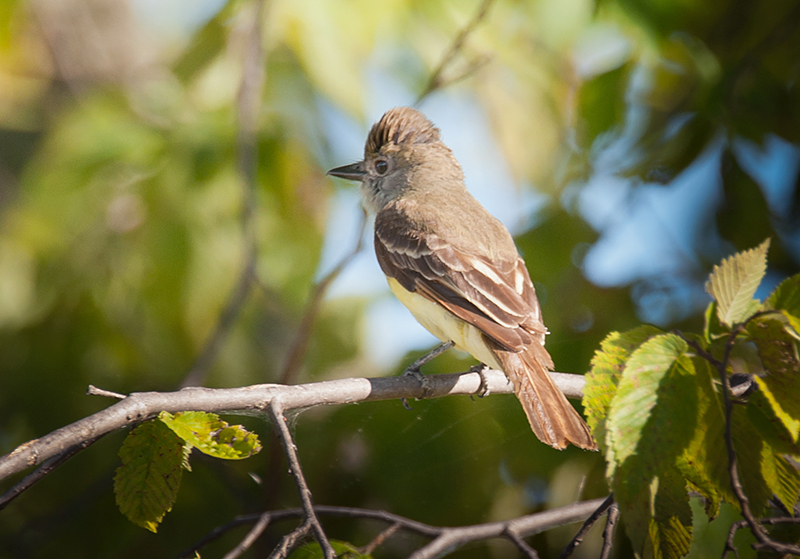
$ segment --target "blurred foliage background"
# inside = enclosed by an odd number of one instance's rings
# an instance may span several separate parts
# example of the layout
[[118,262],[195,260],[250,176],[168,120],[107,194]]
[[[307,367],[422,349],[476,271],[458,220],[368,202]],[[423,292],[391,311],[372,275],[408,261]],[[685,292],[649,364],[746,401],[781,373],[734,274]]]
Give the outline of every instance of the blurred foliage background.
[[[697,330],[707,299],[702,287],[711,265],[723,256],[773,237],[766,291],[799,268],[800,2],[739,0],[697,3],[668,0],[568,0],[423,1],[221,0],[156,2],[151,0],[4,0],[0,5],[0,454],[110,404],[84,394],[88,383],[119,392],[177,389],[196,366],[224,314],[228,318],[207,370],[192,378],[210,386],[395,374],[431,344],[387,296],[369,242],[325,296],[296,367],[290,355],[317,281],[355,244],[360,210],[354,187],[325,178],[327,168],[359,160],[368,126],[392,105],[413,104],[461,31],[483,5],[489,9],[442,72],[442,84],[418,106],[437,123],[467,170],[468,186],[512,227],[539,291],[549,330],[548,347],[561,371],[583,372],[604,335],[645,322]],[[297,443],[316,503],[382,508],[433,524],[464,524],[503,519],[606,494],[601,456],[570,450],[560,453],[538,444],[513,396],[414,402],[410,413],[394,402],[307,411],[294,420]],[[294,486],[270,450],[237,464],[196,457],[172,511],[155,536],[129,523],[115,510],[111,484],[122,432],[81,453],[0,513],[0,557],[170,557],[237,514],[297,505]],[[255,21],[262,23],[263,87],[254,119],[239,117],[248,41]],[[719,552],[731,511],[709,524],[697,505],[695,557]],[[381,528],[371,523],[331,521],[330,535],[362,546]],[[541,557],[555,557],[575,531],[565,527],[533,538]],[[242,130],[255,127],[255,189],[248,187]],[[458,557],[507,557],[517,553],[501,542],[459,551]],[[453,352],[428,365],[427,372],[466,370],[471,361]],[[378,556],[406,556],[418,541],[397,537]],[[243,533],[237,531],[209,547],[208,556],[223,555]],[[594,531],[575,556],[596,557],[600,530]],[[254,548],[250,556],[261,556],[281,536],[280,526]],[[268,422],[248,417],[244,421],[268,440]],[[620,529],[616,557],[631,554]],[[497,153],[482,174],[475,170],[486,153]]]

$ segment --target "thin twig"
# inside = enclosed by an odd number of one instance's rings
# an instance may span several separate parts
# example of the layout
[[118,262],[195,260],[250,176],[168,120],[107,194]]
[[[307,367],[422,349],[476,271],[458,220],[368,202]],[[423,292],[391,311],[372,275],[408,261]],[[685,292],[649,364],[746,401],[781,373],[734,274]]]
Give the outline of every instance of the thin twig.
[[[391,525],[372,541],[382,543],[396,531],[401,530],[435,540],[445,535],[454,548],[473,542],[502,537],[510,539],[526,537],[560,526],[580,521],[590,515],[602,503],[601,498],[589,501],[574,503],[566,506],[505,521],[459,527],[437,527],[384,511],[347,507],[317,505],[313,507],[317,515],[374,520]],[[243,515],[218,528],[179,555],[176,559],[190,557],[207,545],[233,529],[247,523],[254,523],[267,514],[271,523],[291,518],[303,517],[307,514],[302,508],[294,508],[257,514]],[[297,529],[288,535],[292,537],[291,546],[311,531],[311,526],[306,522]],[[434,557],[437,549],[425,546],[411,556],[415,558]],[[275,551],[291,549],[282,542]],[[523,541],[524,547],[530,548]],[[277,557],[274,552],[270,557]],[[298,530],[300,535],[294,535]],[[392,529],[395,525],[400,528]]]
[[474,72],[488,61],[488,57],[480,57],[469,64],[466,70],[452,79],[447,81],[443,80],[443,74],[447,67],[462,50],[467,38],[486,17],[494,0],[482,0],[481,4],[473,17],[460,32],[439,64],[431,75],[425,87],[417,98],[415,105],[419,105],[431,93],[448,85],[464,79]]
[[256,539],[258,539],[270,523],[271,517],[270,513],[264,513],[237,546],[228,552],[223,559],[236,559],[243,553],[252,546]]
[[258,144],[257,137],[261,99],[264,85],[266,64],[263,46],[263,22],[266,10],[266,0],[254,0],[256,8],[251,27],[246,40],[242,78],[237,102],[238,116],[238,134],[237,138],[238,158],[238,170],[242,180],[242,203],[241,224],[243,233],[244,255],[242,270],[213,330],[181,384],[182,387],[203,385],[225,339],[244,305],[256,277],[257,247],[255,222],[258,154]]
[[737,460],[732,433],[732,418],[733,404],[727,370],[730,355],[738,335],[744,329],[744,325],[735,325],[732,330],[726,343],[722,360],[717,364],[717,368],[723,388],[723,395],[725,418],[725,439],[728,458],[728,472],[734,493],[739,501],[742,514],[749,523],[754,536],[761,544],[768,539],[762,526],[757,523],[749,507],[749,499],[742,487],[737,465]]
[[304,522],[294,530],[283,537],[278,545],[269,556],[269,559],[285,559],[297,544],[301,540],[307,537],[312,530],[310,519],[306,518]]
[[81,442],[69,448],[47,460],[38,468],[26,476],[20,481],[0,496],[0,512],[16,498],[61,465],[78,453],[96,442],[100,436]]
[[280,436],[289,465],[291,474],[295,481],[306,517],[326,559],[334,559],[336,554],[327,538],[316,514],[311,499],[311,492],[304,478],[297,454],[297,450],[288,427],[282,403],[279,399],[274,399],[269,407],[269,411],[275,431]]
[[359,550],[362,555],[371,555],[374,551],[377,548],[381,545],[390,537],[403,527],[400,523],[395,522],[381,532],[368,544]]
[[87,395],[91,395],[98,396],[107,397],[119,400],[123,400],[127,397],[126,395],[103,389],[96,387],[92,385],[89,385],[86,392]]
[[506,537],[510,532],[524,536],[529,536],[554,527],[580,521],[586,518],[602,503],[602,499],[595,500],[569,504],[560,508],[542,512],[511,520],[464,527],[442,528],[441,534],[428,544],[411,555],[408,559],[431,559],[441,556],[445,551],[454,550],[469,543],[499,537]]
[[613,544],[613,539],[619,516],[619,507],[617,503],[613,503],[609,509],[608,509],[606,525],[603,532],[603,545],[599,559],[609,559]]
[[195,557],[198,551],[214,541],[218,539],[239,526],[255,523],[267,513],[270,517],[270,522],[293,516],[289,514],[293,512],[298,513],[294,516],[301,514],[300,509],[292,509],[281,511],[282,515],[271,512],[254,514],[241,515],[236,517],[228,523],[217,527],[191,546],[175,556],[175,559],[183,559],[189,557]]
[[513,531],[509,530],[506,534],[506,538],[510,540],[517,548],[523,554],[530,559],[539,559],[538,552],[529,545],[527,543],[520,535]]
[[571,556],[574,551],[582,542],[585,536],[597,521],[614,503],[613,492],[600,505],[584,523],[581,528],[565,548],[564,548],[559,556],[559,559],[566,559]]
[[[722,557],[724,559],[727,555],[729,551],[733,551],[738,558],[738,553],[734,545],[733,541],[736,533],[741,529],[750,526],[746,520],[742,520],[732,524],[729,530],[728,536],[726,540],[726,545]],[[800,517],[781,517],[777,518],[763,518],[758,520],[759,524],[766,525],[791,524],[800,524]],[[788,554],[797,555],[797,553],[789,552],[785,552]]]

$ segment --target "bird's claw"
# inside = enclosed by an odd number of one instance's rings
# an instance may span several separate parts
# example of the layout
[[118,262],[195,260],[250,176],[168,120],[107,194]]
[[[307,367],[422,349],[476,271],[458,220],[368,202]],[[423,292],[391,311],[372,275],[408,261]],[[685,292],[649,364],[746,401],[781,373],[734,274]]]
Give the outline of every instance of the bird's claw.
[[467,372],[473,373],[477,373],[480,378],[479,388],[477,394],[479,398],[483,398],[489,395],[490,391],[488,385],[488,381],[484,373],[488,368],[487,364],[482,363],[472,366]]

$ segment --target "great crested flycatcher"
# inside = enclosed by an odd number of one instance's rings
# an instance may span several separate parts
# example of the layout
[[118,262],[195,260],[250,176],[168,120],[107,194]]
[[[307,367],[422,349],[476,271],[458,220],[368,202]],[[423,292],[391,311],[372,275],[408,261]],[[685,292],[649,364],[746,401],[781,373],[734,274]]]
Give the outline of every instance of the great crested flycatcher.
[[472,197],[465,187],[463,173],[451,150],[442,142],[439,130],[422,114],[411,108],[396,108],[388,111],[372,128],[366,142],[363,161],[328,171],[333,176],[360,182],[365,208],[376,214],[374,240],[377,259],[394,294],[426,329],[444,342],[451,342],[488,366],[504,371],[512,383],[534,432],[541,441],[560,450],[570,443],[585,449],[597,449],[586,424],[557,387],[548,373],[554,365],[544,346],[547,331],[543,323],[539,303],[527,269],[507,229]]

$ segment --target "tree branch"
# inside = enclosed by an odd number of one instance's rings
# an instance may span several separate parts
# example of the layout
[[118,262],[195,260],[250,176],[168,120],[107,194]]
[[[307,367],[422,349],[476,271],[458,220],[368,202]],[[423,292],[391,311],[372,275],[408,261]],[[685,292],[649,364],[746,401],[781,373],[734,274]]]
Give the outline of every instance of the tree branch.
[[[319,405],[337,405],[406,398],[422,398],[424,389],[415,378],[402,376],[383,378],[352,378],[289,386],[274,384],[264,384],[238,388],[218,389],[190,387],[171,393],[150,392],[134,393],[108,408],[55,431],[38,439],[26,442],[10,453],[0,458],[0,480],[37,465],[70,448],[113,431],[152,417],[163,411],[174,413],[188,410],[247,415],[263,415],[273,400],[279,397],[285,410],[308,408]],[[481,389],[481,376],[476,372],[429,375],[430,397],[439,397],[458,394],[477,394]],[[558,387],[570,398],[580,399],[585,381],[583,375],[551,373]],[[501,371],[487,370],[483,373],[492,394],[512,394],[514,388]]]
[[270,523],[271,516],[267,513],[261,515],[256,523],[237,546],[226,554],[223,559],[236,559],[243,553],[252,546],[252,545],[263,533]]
[[613,492],[600,505],[584,523],[580,530],[570,542],[562,551],[558,559],[566,559],[571,556],[574,551],[582,542],[586,534],[599,519],[614,503]]
[[589,515],[602,503],[603,499],[594,500],[571,504],[560,508],[542,512],[511,520],[464,527],[442,528],[439,536],[430,543],[412,554],[408,559],[433,559],[448,550],[452,550],[471,542],[479,541],[497,537],[506,537],[510,532],[526,536],[530,536],[554,527],[572,523],[585,519]]
[[273,551],[270,555],[268,559],[285,559],[294,547],[311,532],[311,525],[307,517],[306,521],[291,532],[283,537],[280,543]]
[[48,459],[38,468],[29,474],[2,495],[0,495],[0,511],[20,495],[83,449],[87,448],[100,438],[96,437],[81,442],[68,448]]
[[283,406],[280,398],[274,398],[269,407],[269,411],[273,426],[281,441],[290,466],[290,473],[294,477],[300,497],[306,519],[323,551],[325,559],[335,559],[336,554],[327,538],[316,514],[311,499],[311,492],[304,478],[297,454],[297,450],[288,428]]
[[487,16],[493,0],[482,0],[481,4],[473,17],[460,32],[430,77],[425,87],[416,100],[415,105],[416,107],[430,94],[451,84],[463,80],[489,61],[487,57],[479,57],[471,62],[464,71],[448,80],[442,78],[445,70],[462,50],[467,38]]
[[613,543],[613,538],[619,516],[619,507],[617,503],[613,503],[609,509],[607,515],[607,519],[606,526],[603,533],[603,538],[604,542],[599,559],[608,559],[610,555]]
[[[453,546],[451,550],[469,543],[500,537],[521,541],[522,536],[527,537],[560,526],[584,520],[603,503],[603,499],[594,499],[505,521],[458,527],[437,527],[384,511],[346,507],[315,505],[314,510],[317,515],[375,520],[388,524],[389,528],[381,532],[373,541],[381,543],[400,530],[416,534],[434,540],[409,556],[414,559],[422,559],[435,557],[446,549],[441,546]],[[207,536],[180,554],[176,559],[190,557],[208,544],[240,525],[257,522],[268,515],[270,524],[282,520],[304,516],[306,512],[300,508],[291,509],[240,516],[223,526],[216,528]],[[295,530],[283,538],[293,537],[292,545],[296,544]],[[276,550],[285,549],[283,542]],[[525,547],[532,549],[523,542]],[[305,530],[306,535],[310,528]]]

